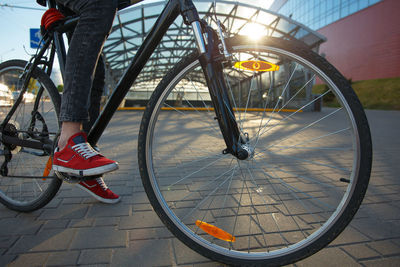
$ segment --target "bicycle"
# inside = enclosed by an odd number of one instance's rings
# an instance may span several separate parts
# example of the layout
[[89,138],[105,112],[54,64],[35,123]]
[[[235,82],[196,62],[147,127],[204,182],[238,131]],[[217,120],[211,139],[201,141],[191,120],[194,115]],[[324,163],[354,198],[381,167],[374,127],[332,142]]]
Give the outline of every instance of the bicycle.
[[[372,147],[368,123],[362,107],[349,82],[329,63],[302,43],[269,37],[256,43],[242,36],[224,36],[223,26],[219,24],[216,31],[200,19],[191,0],[170,0],[167,4],[107,102],[100,116],[88,135],[88,142],[95,145],[136,78],[170,25],[181,14],[187,25],[191,25],[197,45],[197,51],[181,60],[160,82],[149,100],[141,122],[138,143],[139,168],[144,188],[155,211],[166,226],[178,239],[197,252],[213,260],[232,265],[282,265],[292,263],[309,256],[323,248],[339,235],[351,221],[361,203],[367,189],[371,169]],[[30,61],[11,60],[0,64],[0,81],[21,93],[13,104],[3,103],[1,109],[1,149],[4,161],[0,169],[0,201],[10,209],[27,212],[41,208],[55,196],[63,180],[78,181],[86,178],[51,172],[51,157],[59,126],[58,119],[60,95],[49,77],[56,52],[62,65],[65,60],[65,49],[61,36],[77,23],[78,17],[66,17],[44,35],[44,45]],[[321,83],[325,90],[308,103],[296,103],[305,90],[315,90]],[[320,112],[301,112],[319,101],[328,99],[334,107],[324,109]],[[28,91],[36,96],[32,102],[22,100]],[[196,101],[187,97],[189,90],[197,96]],[[54,0],[47,0],[49,7],[56,8]],[[295,109],[287,109],[294,103]]]

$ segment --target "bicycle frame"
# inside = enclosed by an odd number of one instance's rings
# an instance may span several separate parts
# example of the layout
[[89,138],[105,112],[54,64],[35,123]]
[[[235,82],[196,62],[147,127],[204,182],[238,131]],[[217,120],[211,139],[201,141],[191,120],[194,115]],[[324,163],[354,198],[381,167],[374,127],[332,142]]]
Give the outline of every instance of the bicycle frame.
[[[150,31],[123,75],[115,88],[103,110],[90,131],[88,135],[88,142],[92,144],[96,144],[120,104],[130,89],[132,85],[161,40],[174,20],[178,17],[179,13],[184,10],[193,10],[194,6],[191,0],[170,0],[167,4]],[[193,21],[198,20],[198,16],[193,18]]]
[[110,98],[88,135],[88,141],[92,144],[96,144],[120,104],[130,89],[135,80],[167,31],[170,26],[180,13],[186,23],[192,25],[198,48],[201,55],[200,60],[214,104],[219,124],[225,141],[227,146],[227,152],[236,155],[243,152],[240,146],[237,146],[240,136],[236,121],[234,115],[233,110],[230,104],[225,83],[223,77],[215,77],[215,73],[220,74],[220,62],[217,62],[215,52],[218,51],[216,40],[218,40],[217,36],[207,26],[208,40],[208,50],[206,47],[198,14],[192,0],[170,0],[163,10],[149,33],[122,77],[117,85]]
[[[145,65],[172,23],[181,14],[186,24],[192,26],[198,49],[200,55],[199,59],[204,73],[221,131],[227,147],[223,153],[230,153],[242,160],[248,157],[248,153],[240,145],[245,143],[244,137],[240,135],[233,110],[228,95],[228,90],[223,77],[221,65],[226,59],[220,52],[218,46],[219,43],[217,34],[204,22],[200,21],[196,8],[191,0],[169,0],[124,73],[99,116],[88,134],[88,142],[93,145],[97,143],[111,119]],[[52,40],[54,40],[51,55],[56,51],[58,56],[61,72],[64,79],[64,69],[66,58],[65,47],[62,36],[78,23],[79,18],[70,18],[66,22],[60,26],[56,27],[51,36],[45,43],[32,64],[34,66],[40,63],[41,58],[49,47]],[[56,7],[55,0],[48,0],[49,7],[52,8]],[[32,147],[34,141],[25,141],[25,146]],[[52,60],[47,66],[47,73],[51,72]],[[207,33],[207,45],[203,35]],[[31,146],[26,142],[32,142]]]

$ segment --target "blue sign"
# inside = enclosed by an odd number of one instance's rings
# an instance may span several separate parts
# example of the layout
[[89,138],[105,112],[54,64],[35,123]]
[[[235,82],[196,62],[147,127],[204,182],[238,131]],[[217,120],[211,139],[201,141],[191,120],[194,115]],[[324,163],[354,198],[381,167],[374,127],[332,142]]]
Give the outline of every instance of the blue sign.
[[42,45],[44,44],[40,44],[41,39],[42,37],[40,31],[40,29],[35,28],[31,28],[30,31],[30,47],[33,48],[39,48],[39,43],[41,48]]

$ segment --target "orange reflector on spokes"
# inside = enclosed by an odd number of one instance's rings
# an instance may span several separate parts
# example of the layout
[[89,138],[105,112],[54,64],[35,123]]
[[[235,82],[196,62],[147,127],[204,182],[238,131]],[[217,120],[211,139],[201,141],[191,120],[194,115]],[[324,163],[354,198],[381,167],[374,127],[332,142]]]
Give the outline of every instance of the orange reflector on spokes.
[[[46,177],[49,175],[52,168],[52,159],[50,155],[49,158],[46,164],[43,174],[44,177]],[[43,178],[42,180],[46,180],[47,179]]]
[[215,226],[199,220],[197,220],[196,223],[197,226],[204,231],[210,235],[222,240],[230,242],[235,242],[235,237],[223,230]]
[[279,70],[279,66],[265,61],[255,60],[247,60],[249,61],[245,61],[235,62],[234,66],[235,68],[247,70],[252,71],[260,71],[264,72],[269,71],[275,71]]

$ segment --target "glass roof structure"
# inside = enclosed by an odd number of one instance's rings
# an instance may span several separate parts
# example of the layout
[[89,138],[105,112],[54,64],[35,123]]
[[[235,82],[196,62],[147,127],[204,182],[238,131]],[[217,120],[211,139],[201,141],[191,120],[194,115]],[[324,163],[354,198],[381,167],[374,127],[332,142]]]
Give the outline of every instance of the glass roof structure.
[[[326,40],[324,36],[289,18],[261,7],[235,1],[221,0],[216,1],[216,8],[214,8],[213,0],[194,0],[200,16],[208,22],[212,27],[216,28],[216,17],[222,22],[230,36],[237,35],[247,35],[251,38],[258,38],[268,36],[289,39],[296,39],[303,42],[313,49],[317,51],[320,44]],[[103,50],[106,60],[108,85],[113,88],[132,59],[164,7],[166,1],[136,5],[119,11],[115,19],[111,32]],[[196,49],[191,29],[183,23],[179,16],[171,26],[133,86],[132,90],[146,91],[150,93],[166,73],[170,69],[185,55],[190,53]]]

